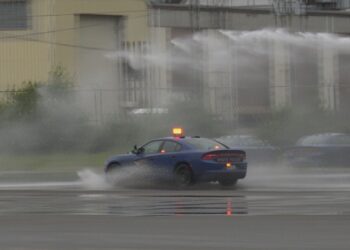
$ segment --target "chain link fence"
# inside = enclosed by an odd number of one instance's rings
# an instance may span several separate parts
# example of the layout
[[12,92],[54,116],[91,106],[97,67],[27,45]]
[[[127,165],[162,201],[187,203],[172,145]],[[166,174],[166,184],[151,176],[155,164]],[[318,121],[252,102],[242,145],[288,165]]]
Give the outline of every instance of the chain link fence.
[[[322,102],[320,95],[323,90],[333,94],[339,104],[347,101],[347,95],[336,94],[338,88],[347,93],[350,89],[350,85],[332,86],[317,86],[317,84],[295,84],[291,86],[280,85],[265,87],[242,85],[237,86],[233,85],[209,86],[199,89],[186,87],[152,88],[94,89],[74,88],[63,90],[57,90],[48,94],[40,89],[38,91],[40,98],[38,101],[41,106],[45,106],[49,109],[59,103],[64,104],[66,110],[84,115],[89,123],[98,125],[106,123],[111,121],[118,122],[139,117],[144,117],[148,115],[163,115],[168,113],[169,109],[176,110],[176,105],[186,104],[187,105],[196,104],[218,121],[231,124],[233,126],[239,126],[238,121],[246,118],[252,120],[271,113],[274,109],[271,97],[272,98],[274,91],[287,88],[291,95],[290,106],[301,105],[309,106],[307,105],[321,106]],[[6,90],[0,92],[0,103],[4,106],[13,102],[13,98],[14,94],[24,92],[20,90]],[[309,95],[297,98],[303,93]],[[64,97],[69,94],[69,99]],[[49,112],[55,112],[54,109]]]

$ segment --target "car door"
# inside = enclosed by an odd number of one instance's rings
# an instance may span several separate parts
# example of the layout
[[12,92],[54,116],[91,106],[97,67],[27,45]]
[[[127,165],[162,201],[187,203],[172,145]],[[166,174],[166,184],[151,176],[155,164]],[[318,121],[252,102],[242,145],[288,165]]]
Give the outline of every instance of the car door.
[[149,142],[141,147],[143,150],[143,152],[137,155],[137,159],[135,160],[135,164],[138,165],[145,165],[153,167],[154,165],[154,160],[160,153],[161,147],[163,143],[163,140],[157,140]]
[[153,158],[153,164],[157,167],[159,172],[163,174],[165,176],[172,177],[174,167],[179,160],[179,154],[177,154],[181,151],[182,147],[181,144],[178,143],[174,141],[168,140],[164,140],[164,142],[161,146],[160,152],[158,156]]

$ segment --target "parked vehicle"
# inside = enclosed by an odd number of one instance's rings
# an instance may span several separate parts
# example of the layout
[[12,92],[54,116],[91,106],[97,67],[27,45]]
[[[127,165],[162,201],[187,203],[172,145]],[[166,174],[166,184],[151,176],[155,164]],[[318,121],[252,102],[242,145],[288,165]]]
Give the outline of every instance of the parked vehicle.
[[236,149],[238,148],[244,150],[246,153],[250,164],[269,163],[275,162],[277,160],[279,151],[277,148],[268,143],[253,135],[231,135],[218,138],[216,140],[228,146],[232,149]]
[[283,154],[283,158],[287,163],[291,165],[304,166],[326,166],[330,165],[335,166],[350,166],[350,135],[342,133],[325,133],[321,134],[317,134],[305,136],[301,138],[297,141],[296,145],[287,149]]

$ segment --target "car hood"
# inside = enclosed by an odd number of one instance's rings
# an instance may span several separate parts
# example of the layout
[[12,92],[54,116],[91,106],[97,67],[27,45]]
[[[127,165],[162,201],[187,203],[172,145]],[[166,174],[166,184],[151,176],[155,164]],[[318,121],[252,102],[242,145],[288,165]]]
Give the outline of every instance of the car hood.
[[116,155],[112,156],[105,161],[105,165],[107,165],[111,162],[116,161],[122,161],[134,159],[136,157],[135,154],[131,153],[127,153],[127,154]]

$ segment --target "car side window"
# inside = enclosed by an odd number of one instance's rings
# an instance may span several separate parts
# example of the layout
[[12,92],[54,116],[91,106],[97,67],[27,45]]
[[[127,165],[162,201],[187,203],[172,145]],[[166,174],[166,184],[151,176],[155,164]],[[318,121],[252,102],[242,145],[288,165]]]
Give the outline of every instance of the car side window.
[[159,153],[161,144],[164,142],[162,141],[153,141],[143,146],[144,152],[144,154],[152,154]]
[[166,141],[163,145],[161,152],[166,153],[175,152],[179,152],[181,149],[181,145],[178,143],[171,141]]

